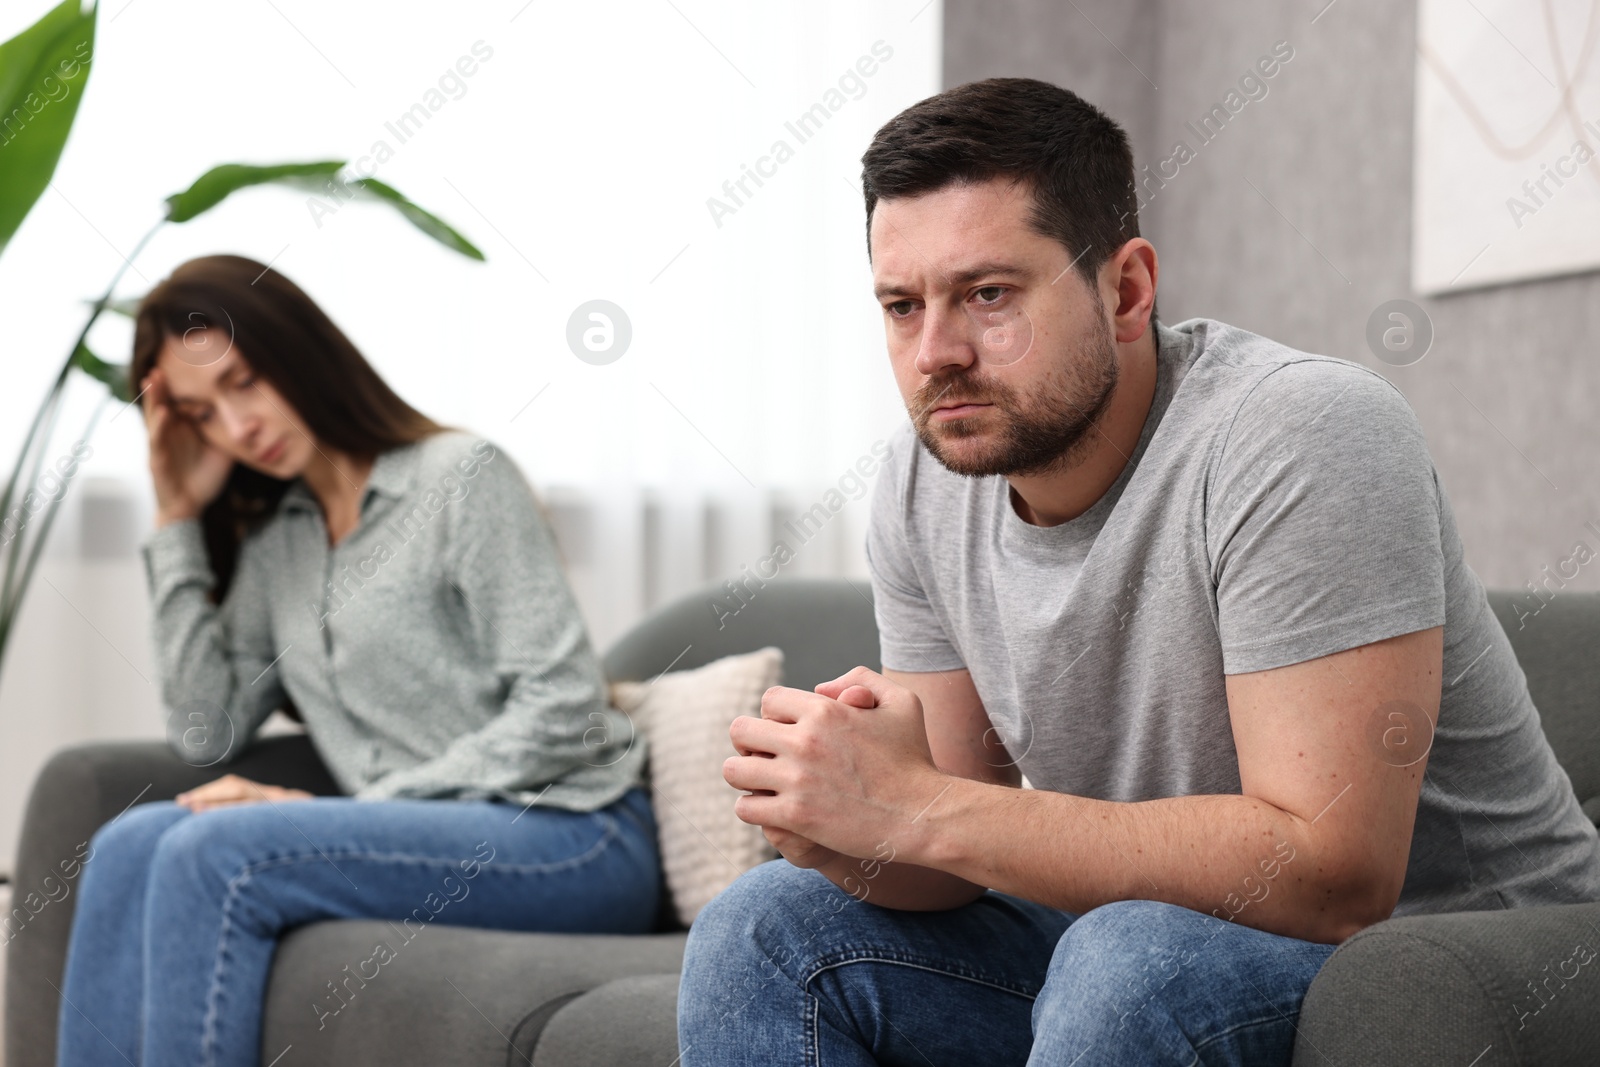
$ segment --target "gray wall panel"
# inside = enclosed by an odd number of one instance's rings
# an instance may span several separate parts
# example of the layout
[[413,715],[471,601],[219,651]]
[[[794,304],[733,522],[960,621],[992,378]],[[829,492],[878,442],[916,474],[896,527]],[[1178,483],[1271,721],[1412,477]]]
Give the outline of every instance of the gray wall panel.
[[[1600,329],[1600,275],[1593,273],[1420,299],[1409,288],[1415,4],[1359,0],[1286,4],[1267,0],[1011,2],[945,0],[945,84],[1003,75],[1037,76],[1075,90],[1127,126],[1142,165],[1169,156],[1177,138],[1199,145],[1184,123],[1198,120],[1275,41],[1289,40],[1296,55],[1228,125],[1149,200],[1142,226],[1161,256],[1160,308],[1166,322],[1197,316],[1215,317],[1299,348],[1356,360],[1382,372],[1402,390],[1419,416],[1456,514],[1470,564],[1488,586],[1520,588],[1571,552],[1580,537],[1600,548],[1600,536],[1583,529],[1589,519],[1600,525],[1600,438],[1594,419],[1600,386],[1593,341]],[[1374,357],[1364,342],[1367,317],[1382,301],[1415,298],[1431,318],[1436,335],[1428,355],[1413,366],[1393,367]],[[1599,561],[1581,569],[1565,589],[1600,589]]]

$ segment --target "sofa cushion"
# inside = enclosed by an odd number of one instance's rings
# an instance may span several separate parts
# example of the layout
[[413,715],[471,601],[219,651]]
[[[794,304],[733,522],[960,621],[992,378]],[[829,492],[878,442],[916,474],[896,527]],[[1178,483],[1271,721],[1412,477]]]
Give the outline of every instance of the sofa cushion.
[[664,674],[649,682],[616,682],[611,687],[611,703],[627,714],[648,742],[650,791],[657,824],[664,879],[679,920],[687,927],[701,908],[742,873],[777,855],[759,827],[740,821],[733,811],[737,792],[722,777],[722,764],[734,753],[728,733],[730,723],[740,715],[759,716],[762,693],[782,680],[783,652],[774,646],[749,653],[725,657],[697,669]]
[[568,1001],[614,979],[632,975],[664,975],[677,982],[686,935],[682,933],[634,936],[541,934],[446,926],[428,927],[398,949],[376,975],[363,983],[355,970],[381,940],[393,947],[399,939],[390,924],[369,920],[334,920],[300,926],[280,940],[266,998],[261,1063],[270,1063],[292,1045],[294,1055],[281,1061],[304,1067],[362,1067],[383,1064],[451,1064],[460,1067],[498,1067],[529,1062],[544,1027]]
[[676,1061],[679,1054],[676,1025],[676,1011],[679,977],[675,974],[631,977],[613,980],[560,1006],[540,1035],[532,1059],[533,1067],[609,1067],[631,1064],[669,1065]]

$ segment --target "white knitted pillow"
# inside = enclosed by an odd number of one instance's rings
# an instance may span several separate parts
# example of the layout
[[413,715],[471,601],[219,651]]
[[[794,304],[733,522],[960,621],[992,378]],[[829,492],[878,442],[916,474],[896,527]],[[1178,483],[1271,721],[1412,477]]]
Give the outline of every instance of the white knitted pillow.
[[617,682],[610,687],[612,705],[627,714],[647,739],[650,788],[657,825],[666,886],[681,922],[691,924],[701,908],[748,869],[778,856],[759,827],[740,821],[733,811],[738,792],[722,776],[723,761],[735,753],[727,731],[733,719],[742,714],[759,717],[761,696],[766,689],[781,682],[784,654],[775,646],[745,654],[729,656],[696,669],[664,674],[650,682]]

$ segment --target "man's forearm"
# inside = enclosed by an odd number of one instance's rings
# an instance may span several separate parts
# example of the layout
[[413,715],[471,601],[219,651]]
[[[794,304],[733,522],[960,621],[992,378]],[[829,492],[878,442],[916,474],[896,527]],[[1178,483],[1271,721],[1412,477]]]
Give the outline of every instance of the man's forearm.
[[1237,795],[1192,796],[1133,803],[1107,802],[1036,789],[1022,790],[953,778],[948,787],[905,833],[886,835],[898,863],[929,867],[959,879],[1078,914],[1113,900],[1148,899],[1169,902],[1270,932],[1332,944],[1387,916],[1355,873],[1338,870],[1326,848],[1319,850],[1316,820],[1308,821],[1256,798]]
[[953,874],[900,861],[892,844],[886,840],[872,857],[862,858],[840,855],[816,868],[844,891],[858,900],[897,910],[920,911],[946,910],[969,903],[984,893],[986,888]]

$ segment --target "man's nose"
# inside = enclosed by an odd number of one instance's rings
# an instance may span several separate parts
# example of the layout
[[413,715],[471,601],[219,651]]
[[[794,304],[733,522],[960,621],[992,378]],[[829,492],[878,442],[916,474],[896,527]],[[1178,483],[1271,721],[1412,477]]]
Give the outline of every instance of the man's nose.
[[963,313],[930,306],[925,313],[924,322],[914,366],[919,373],[925,376],[933,376],[948,368],[970,366],[976,359],[976,350],[973,343],[971,324]]

